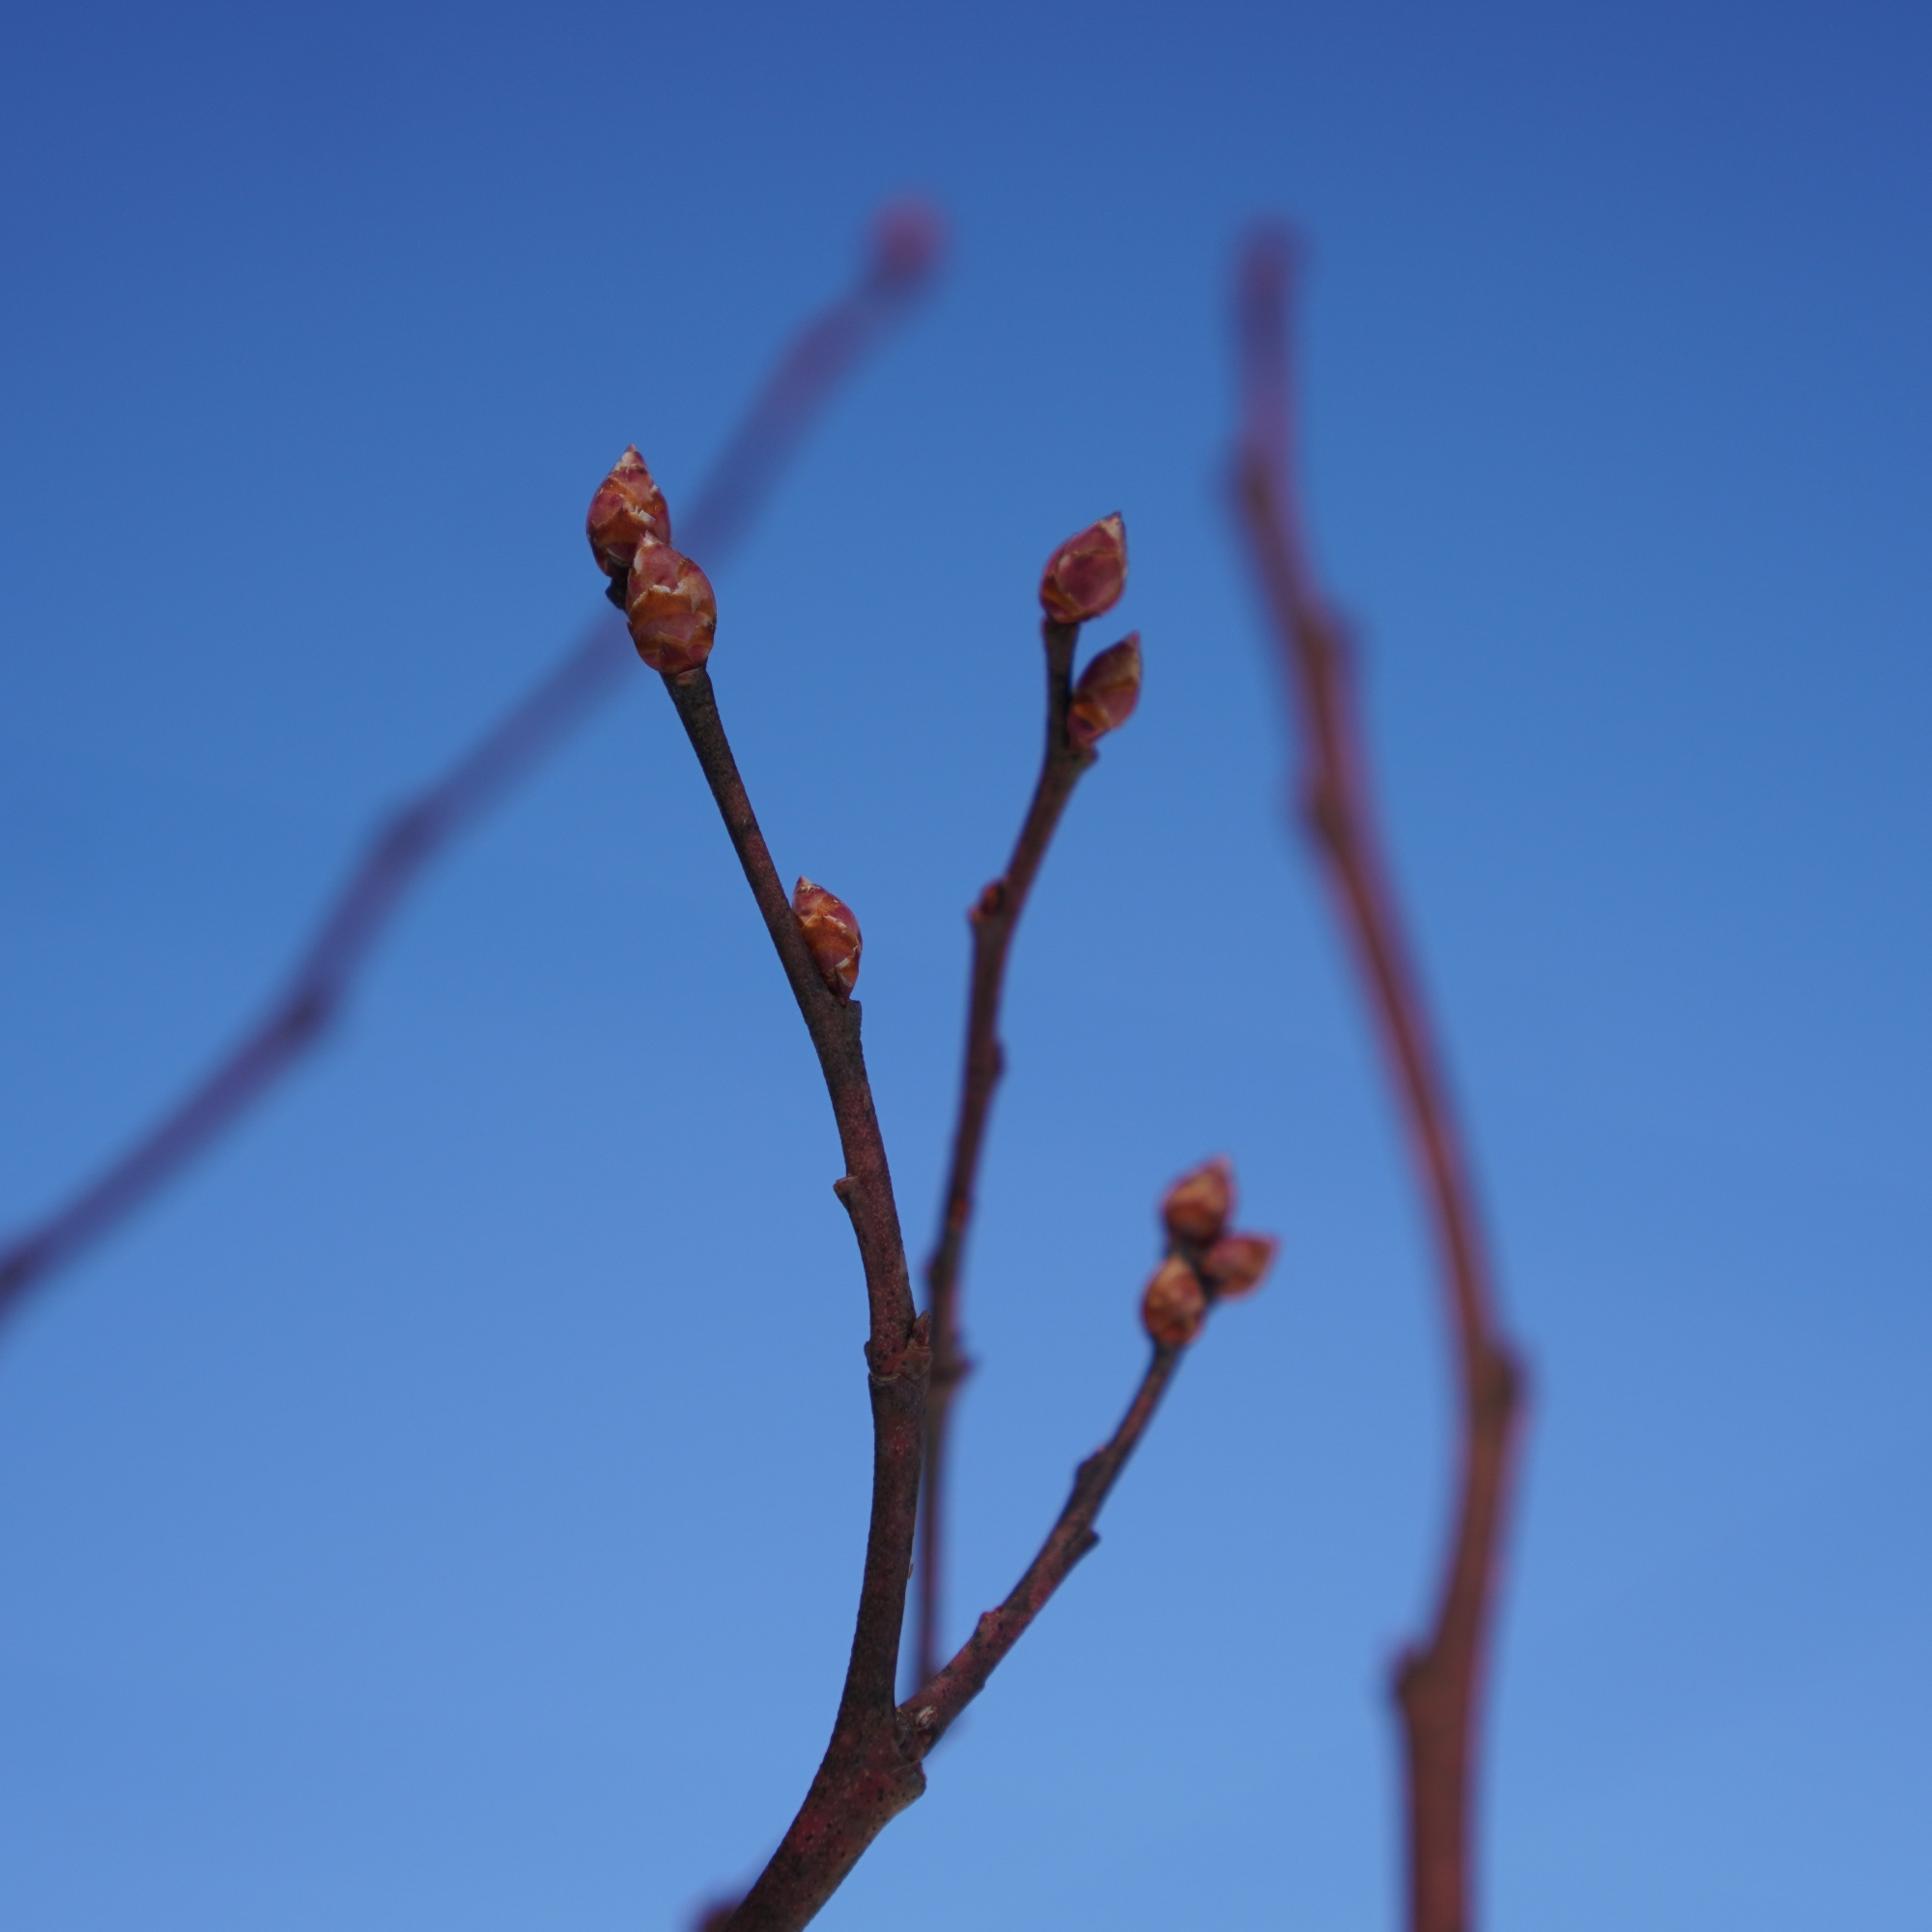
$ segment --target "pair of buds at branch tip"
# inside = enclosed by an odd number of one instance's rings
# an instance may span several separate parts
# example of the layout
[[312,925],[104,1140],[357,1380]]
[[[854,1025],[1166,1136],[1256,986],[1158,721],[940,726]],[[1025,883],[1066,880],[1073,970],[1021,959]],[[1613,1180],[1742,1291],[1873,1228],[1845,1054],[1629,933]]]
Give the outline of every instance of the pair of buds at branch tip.
[[1218,1155],[1181,1178],[1170,1189],[1162,1202],[1162,1217],[1171,1244],[1171,1252],[1146,1287],[1142,1305],[1143,1323],[1151,1340],[1163,1347],[1181,1347],[1197,1338],[1212,1302],[1244,1296],[1259,1287],[1273,1262],[1280,1243],[1270,1236],[1226,1231],[1236,1202],[1233,1164]]
[[652,668],[668,675],[698,668],[709,656],[715,638],[717,611],[714,591],[702,568],[670,547],[670,517],[664,497],[635,445],[628,448],[593,496],[586,520],[586,533],[599,566],[611,578],[613,592],[621,590],[629,629],[639,657]]
[[[708,659],[715,638],[717,602],[704,571],[671,547],[668,505],[635,445],[629,446],[593,495],[586,519],[586,534],[597,563],[620,589],[634,644],[644,664],[668,676],[696,668]],[[792,908],[813,964],[830,991],[841,999],[849,998],[858,977],[862,941],[856,918],[842,899],[801,876],[793,895]]]
[[[1123,520],[1115,512],[1063,543],[1048,561],[1039,585],[1039,603],[1048,620],[1059,625],[1075,626],[1106,612],[1118,602],[1124,589],[1127,565]],[[1138,632],[1098,654],[1082,672],[1068,707],[1067,735],[1076,748],[1087,750],[1100,736],[1123,724],[1138,703],[1142,671]]]

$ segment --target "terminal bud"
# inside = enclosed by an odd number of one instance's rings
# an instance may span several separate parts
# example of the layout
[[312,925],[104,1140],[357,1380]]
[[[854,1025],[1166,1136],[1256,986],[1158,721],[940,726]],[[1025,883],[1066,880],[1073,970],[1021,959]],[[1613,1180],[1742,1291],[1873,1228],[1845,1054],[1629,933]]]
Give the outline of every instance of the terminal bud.
[[696,564],[668,546],[646,539],[637,545],[626,586],[626,613],[632,639],[641,660],[652,668],[666,674],[695,669],[703,664],[713,648],[716,623],[716,599],[706,575]]
[[1207,1295],[1194,1270],[1182,1258],[1171,1257],[1163,1263],[1146,1287],[1142,1306],[1143,1326],[1157,1346],[1181,1347],[1195,1339],[1202,1326],[1208,1308]]
[[1039,602],[1049,620],[1065,625],[1079,624],[1106,612],[1122,595],[1126,574],[1126,551],[1122,518],[1116,512],[1065,541],[1045,567],[1039,589]]
[[1067,736],[1076,746],[1089,747],[1099,737],[1122,724],[1137,707],[1142,678],[1142,665],[1138,632],[1099,653],[1083,670],[1074,689],[1067,715]]
[[850,996],[859,974],[862,940],[856,917],[842,899],[801,876],[791,901],[808,950],[828,989],[842,999]]
[[611,577],[621,577],[630,569],[639,545],[646,539],[667,546],[670,540],[670,519],[666,501],[635,445],[628,447],[593,496],[586,520],[586,534],[599,566]]
[[1279,1249],[1279,1241],[1273,1237],[1257,1234],[1230,1233],[1215,1240],[1202,1260],[1201,1273],[1217,1298],[1234,1299],[1254,1292],[1268,1272]]
[[1233,1166],[1225,1156],[1216,1156],[1184,1176],[1173,1185],[1162,1202],[1162,1217],[1169,1234],[1177,1239],[1188,1241],[1204,1247],[1219,1239],[1233,1208],[1235,1195]]

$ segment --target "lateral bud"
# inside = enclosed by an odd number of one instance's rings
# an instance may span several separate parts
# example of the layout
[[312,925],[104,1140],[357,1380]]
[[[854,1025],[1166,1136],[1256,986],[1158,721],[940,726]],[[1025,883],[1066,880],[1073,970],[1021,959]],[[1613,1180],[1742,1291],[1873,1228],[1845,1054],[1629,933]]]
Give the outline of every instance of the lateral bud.
[[857,920],[848,905],[829,891],[801,876],[793,894],[792,907],[812,961],[829,990],[841,999],[849,998],[859,975],[862,939]]
[[626,593],[626,613],[631,636],[639,656],[648,667],[667,675],[694,669],[703,665],[713,648],[717,616],[715,596],[707,576],[696,563],[669,547],[647,537],[639,543],[630,564]]
[[1067,734],[1075,745],[1085,748],[1127,721],[1137,706],[1142,681],[1142,664],[1138,631],[1096,655],[1080,674],[1067,711]]
[[1127,564],[1122,516],[1115,512],[1063,543],[1048,561],[1039,587],[1039,602],[1047,617],[1057,623],[1073,626],[1104,613],[1118,602],[1124,588]]
[[666,500],[635,445],[630,445],[593,495],[586,519],[586,533],[597,563],[609,576],[620,578],[630,570],[639,543],[646,540],[668,546],[670,541],[670,520]]
[[1234,1170],[1226,1156],[1216,1156],[1174,1182],[1162,1203],[1162,1219],[1171,1236],[1206,1247],[1219,1239],[1233,1208],[1235,1196]]
[[1217,1299],[1232,1299],[1246,1295],[1258,1288],[1270,1269],[1280,1247],[1277,1238],[1258,1234],[1231,1233],[1216,1239],[1202,1260],[1200,1272]]
[[1201,1282],[1192,1266],[1179,1256],[1167,1258],[1149,1282],[1143,1295],[1142,1318],[1145,1330],[1157,1345],[1175,1348],[1192,1342],[1200,1331],[1207,1313],[1208,1299]]

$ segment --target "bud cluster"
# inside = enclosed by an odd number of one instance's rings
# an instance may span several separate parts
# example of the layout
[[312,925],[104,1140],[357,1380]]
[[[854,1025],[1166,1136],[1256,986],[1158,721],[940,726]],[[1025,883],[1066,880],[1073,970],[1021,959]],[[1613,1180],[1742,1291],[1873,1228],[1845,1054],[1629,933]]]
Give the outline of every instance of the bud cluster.
[[670,517],[664,497],[638,450],[631,445],[594,494],[586,520],[586,533],[597,563],[612,579],[613,596],[621,592],[631,637],[641,660],[652,668],[668,675],[697,668],[711,653],[716,628],[716,601],[709,580],[698,565],[670,547]]
[[1214,1301],[1241,1297],[1257,1289],[1272,1264],[1280,1243],[1272,1236],[1227,1231],[1236,1201],[1233,1164],[1219,1155],[1180,1178],[1162,1201],[1162,1216],[1171,1250],[1144,1291],[1141,1319],[1149,1335],[1159,1347],[1180,1347],[1196,1339]]

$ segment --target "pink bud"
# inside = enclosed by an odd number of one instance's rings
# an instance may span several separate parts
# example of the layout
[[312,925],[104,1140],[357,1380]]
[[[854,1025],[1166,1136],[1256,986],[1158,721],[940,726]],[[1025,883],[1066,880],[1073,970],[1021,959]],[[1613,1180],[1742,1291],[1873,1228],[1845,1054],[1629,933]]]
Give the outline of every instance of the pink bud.
[[1184,1176],[1171,1187],[1162,1204],[1163,1220],[1171,1236],[1205,1246],[1217,1240],[1233,1208],[1235,1193],[1233,1167],[1225,1156],[1217,1156]]
[[1040,583],[1039,600],[1047,617],[1060,624],[1077,624],[1102,614],[1118,601],[1123,591],[1126,574],[1126,552],[1122,518],[1116,512],[1063,543],[1047,565]]
[[702,569],[668,546],[646,539],[639,544],[630,565],[625,602],[630,631],[639,655],[649,668],[668,674],[693,669],[703,664],[713,648],[716,623],[716,597]]
[[826,986],[841,999],[850,996],[859,974],[862,940],[856,917],[842,899],[801,876],[791,901],[808,950]]
[[1234,1233],[1223,1236],[1213,1243],[1202,1261],[1201,1273],[1218,1297],[1231,1300],[1253,1292],[1266,1275],[1278,1252],[1279,1242],[1275,1237],[1252,1234]]
[[1124,723],[1137,706],[1142,679],[1142,662],[1137,632],[1098,654],[1085,668],[1076,685],[1067,715],[1067,734],[1076,745],[1084,747]]
[[1169,1257],[1155,1273],[1145,1290],[1142,1307],[1143,1325],[1155,1344],[1170,1347],[1186,1345],[1198,1335],[1207,1313],[1208,1299],[1192,1266],[1179,1257]]
[[666,501],[635,445],[628,447],[593,496],[586,520],[586,532],[598,565],[612,577],[621,576],[630,569],[639,543],[646,539],[668,545],[670,539],[670,519]]

